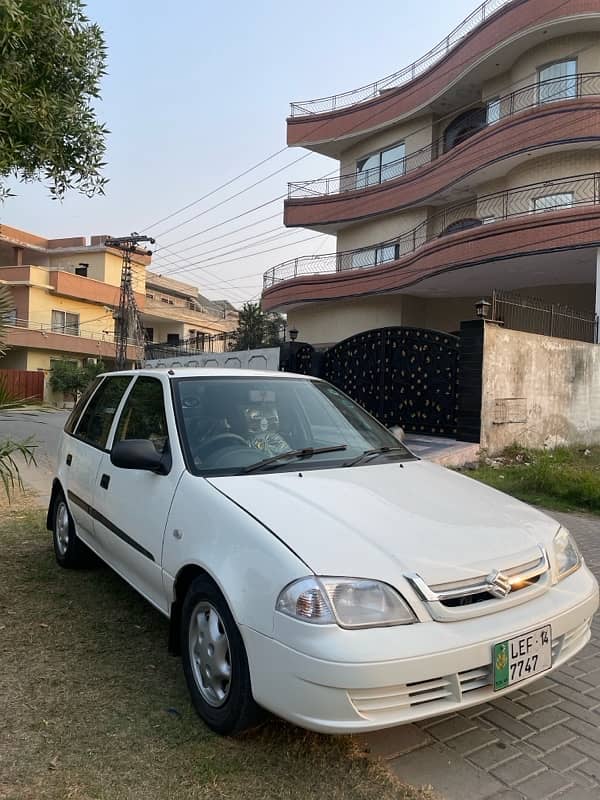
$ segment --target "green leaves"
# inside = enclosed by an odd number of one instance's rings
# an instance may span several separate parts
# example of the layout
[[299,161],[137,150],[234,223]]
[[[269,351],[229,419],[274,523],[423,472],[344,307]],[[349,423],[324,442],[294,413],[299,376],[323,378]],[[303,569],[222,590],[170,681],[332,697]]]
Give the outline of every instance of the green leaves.
[[79,394],[87,388],[94,378],[104,370],[103,362],[99,361],[95,364],[89,364],[84,367],[80,366],[76,361],[64,360],[56,361],[53,365],[50,374],[50,385],[54,391],[70,395],[76,400]]
[[15,442],[10,440],[4,441],[0,441],[0,481],[7,496],[10,500],[12,494],[16,488],[23,489],[19,466],[14,456],[20,456],[24,461],[26,465],[36,465],[34,454],[36,446],[31,438],[21,442]]
[[0,198],[11,194],[6,184],[10,178],[25,182],[44,181],[53,197],[61,199],[69,188],[89,196],[103,193],[106,180],[101,174],[104,165],[106,127],[97,120],[93,102],[100,97],[100,82],[106,71],[106,49],[101,29],[86,18],[82,0],[0,0]]
[[235,332],[232,346],[232,350],[242,350],[263,347],[278,346],[280,342],[280,334],[285,323],[281,315],[273,313],[264,313],[258,303],[246,302],[243,306],[239,314],[238,328]]

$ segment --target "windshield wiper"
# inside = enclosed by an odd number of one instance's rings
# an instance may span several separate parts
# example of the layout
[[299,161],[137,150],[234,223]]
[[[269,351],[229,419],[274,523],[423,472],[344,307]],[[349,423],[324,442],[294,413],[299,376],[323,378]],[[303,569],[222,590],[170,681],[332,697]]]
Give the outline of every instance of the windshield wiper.
[[390,453],[401,452],[411,458],[411,454],[404,447],[400,447],[382,446],[382,447],[364,451],[361,455],[351,461],[348,462],[344,465],[349,467],[354,466],[369,460],[379,455],[386,455]]
[[266,458],[241,470],[236,474],[247,474],[261,469],[272,464],[275,464],[280,461],[309,458],[317,454],[347,450],[347,445],[341,444],[339,445],[334,445],[318,448],[311,447],[283,452],[279,454]]

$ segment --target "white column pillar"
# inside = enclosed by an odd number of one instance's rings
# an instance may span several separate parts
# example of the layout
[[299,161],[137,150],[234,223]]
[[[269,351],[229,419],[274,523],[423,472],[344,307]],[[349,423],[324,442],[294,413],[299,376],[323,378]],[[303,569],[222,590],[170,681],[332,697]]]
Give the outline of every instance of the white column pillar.
[[598,247],[596,257],[596,268],[595,291],[595,301],[596,325],[596,343],[600,343],[600,271],[600,249]]

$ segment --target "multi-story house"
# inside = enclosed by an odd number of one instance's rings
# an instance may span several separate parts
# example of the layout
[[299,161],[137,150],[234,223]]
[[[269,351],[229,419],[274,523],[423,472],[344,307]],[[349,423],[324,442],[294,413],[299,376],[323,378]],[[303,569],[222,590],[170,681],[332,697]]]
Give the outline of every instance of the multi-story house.
[[499,289],[570,306],[588,314],[600,312],[600,49],[600,0],[488,0],[419,61],[378,82],[331,97],[293,104],[287,123],[288,142],[339,160],[338,177],[290,184],[284,223],[337,235],[337,252],[327,255],[306,256],[271,268],[264,276],[263,308],[287,312],[289,326],[298,329],[300,340],[326,345],[365,330],[388,326],[416,326],[451,332],[473,316],[475,303]]
[[[120,251],[105,246],[106,236],[93,236],[88,244],[85,237],[49,240],[2,224],[0,228],[0,283],[9,287],[15,306],[6,319],[8,352],[0,361],[0,370],[16,370],[24,372],[42,372],[47,378],[54,360],[67,358],[81,363],[88,359],[100,360],[109,368],[113,366],[115,357],[115,312],[119,305],[122,259]],[[150,340],[172,342],[197,335],[212,336],[217,333],[228,332],[237,327],[237,311],[225,301],[214,302],[201,298],[196,287],[147,272],[152,256],[142,251],[132,254],[132,282],[143,325]],[[126,351],[132,363],[144,357],[143,348],[132,342]],[[44,399],[60,402],[52,393],[46,380]]]
[[[115,356],[115,326],[114,313],[119,303],[122,260],[121,252],[104,246],[105,236],[93,236],[89,244],[84,236],[62,239],[48,239],[3,225],[0,229],[0,283],[7,285],[13,297],[14,308],[7,318],[9,352],[0,361],[0,369],[48,372],[54,360],[67,357],[80,362],[87,358],[99,359],[110,366]],[[145,270],[152,257],[141,252],[132,255],[132,279],[138,305],[142,310],[145,302]],[[132,344],[128,349],[128,357],[134,362],[140,355]]]
[[227,300],[212,301],[201,295],[195,286],[148,271],[146,275],[146,299],[142,319],[148,343],[163,344],[175,347],[183,342],[197,342],[203,349],[213,342],[217,347],[219,339],[237,328],[239,313]]

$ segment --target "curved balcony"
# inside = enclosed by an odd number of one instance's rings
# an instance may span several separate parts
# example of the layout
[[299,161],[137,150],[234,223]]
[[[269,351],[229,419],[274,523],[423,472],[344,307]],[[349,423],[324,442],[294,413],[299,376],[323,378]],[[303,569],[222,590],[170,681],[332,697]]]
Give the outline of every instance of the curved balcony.
[[[520,156],[539,149],[548,152],[553,146],[563,148],[566,142],[574,146],[600,139],[600,119],[595,112],[600,111],[600,73],[594,72],[530,85],[494,100],[493,106],[481,106],[460,117],[460,128],[452,122],[441,137],[428,146],[381,167],[339,176],[289,184],[284,216],[286,226],[319,227],[340,224],[425,203],[431,198],[471,180],[474,174],[480,173],[481,182],[487,180],[486,171],[500,161],[513,162]],[[449,132],[456,137],[454,142],[449,141]]]
[[600,173],[589,173],[519,187],[503,192],[481,196],[443,210],[402,236],[363,248],[324,255],[301,257],[273,267],[265,273],[263,281],[263,305],[267,310],[310,300],[336,299],[408,287],[438,273],[476,264],[516,257],[521,255],[597,245],[600,213]]
[[549,3],[545,0],[487,0],[442,42],[415,63],[379,81],[349,92],[315,100],[292,103],[287,129],[289,145],[307,146],[330,155],[335,154],[327,144],[375,131],[425,108],[469,76],[475,68],[481,80],[491,77],[500,52],[510,42],[512,60],[544,40],[550,26],[556,26],[556,35],[560,35],[563,22],[566,30],[574,17],[580,20],[581,30],[597,28],[600,23],[600,11],[597,0],[564,0],[560,3]]

